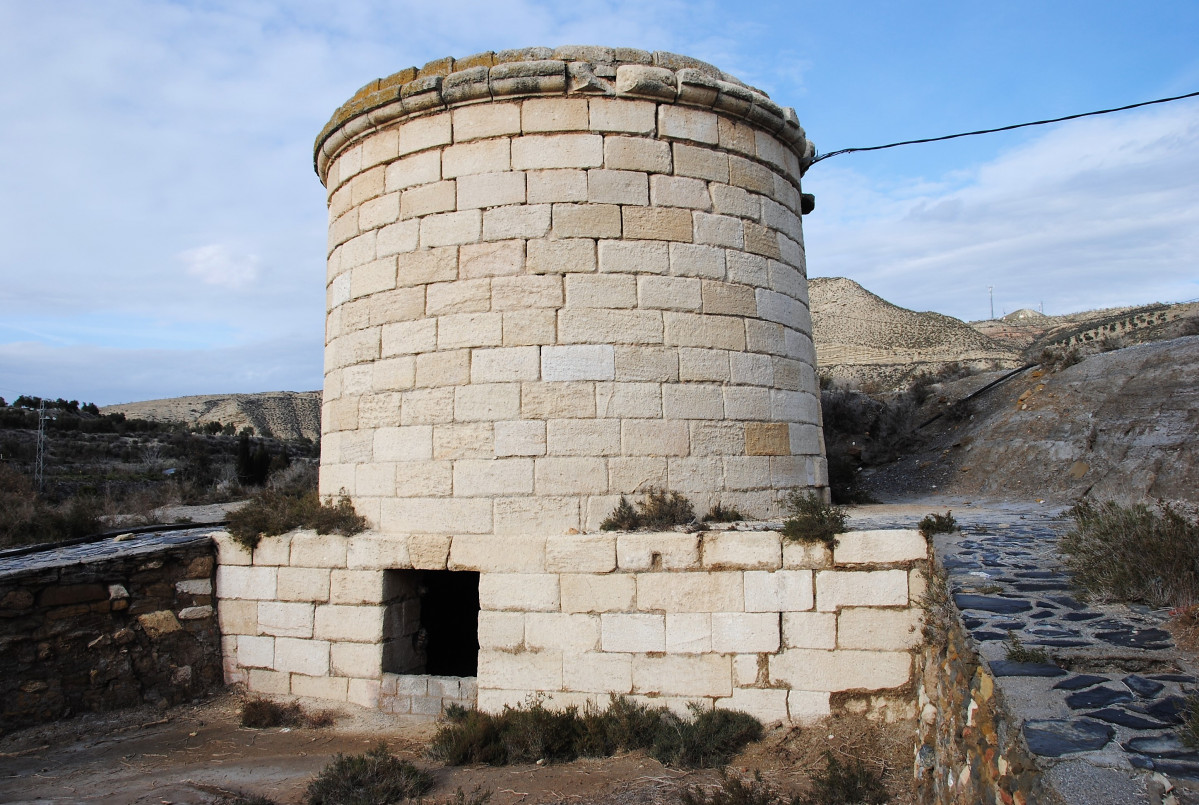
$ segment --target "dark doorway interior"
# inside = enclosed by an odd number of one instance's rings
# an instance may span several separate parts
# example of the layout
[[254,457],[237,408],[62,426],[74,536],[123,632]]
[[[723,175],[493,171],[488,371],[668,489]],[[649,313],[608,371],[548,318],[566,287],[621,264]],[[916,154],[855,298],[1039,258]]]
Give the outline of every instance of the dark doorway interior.
[[384,671],[389,673],[472,677],[477,675],[478,654],[479,572],[464,571],[394,570],[387,572],[385,580],[388,601],[385,628]]

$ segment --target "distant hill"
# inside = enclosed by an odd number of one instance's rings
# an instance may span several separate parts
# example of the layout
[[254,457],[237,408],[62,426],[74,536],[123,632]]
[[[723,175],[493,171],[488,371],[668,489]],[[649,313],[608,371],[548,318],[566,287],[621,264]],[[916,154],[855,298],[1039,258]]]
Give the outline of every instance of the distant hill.
[[939,371],[949,364],[964,364],[978,369],[1015,367],[1020,363],[1019,350],[1010,345],[993,340],[960,320],[937,313],[913,311],[893,305],[850,279],[817,277],[808,280],[815,344],[820,371],[837,379],[897,385],[916,374]]
[[232,424],[238,431],[250,425],[258,435],[271,435],[277,438],[288,439],[306,438],[316,441],[320,435],[321,391],[291,392],[284,391],[248,394],[202,395],[137,402],[106,406],[101,409],[102,413],[123,413],[127,416],[154,421],[179,421],[201,425],[217,421],[223,425]]

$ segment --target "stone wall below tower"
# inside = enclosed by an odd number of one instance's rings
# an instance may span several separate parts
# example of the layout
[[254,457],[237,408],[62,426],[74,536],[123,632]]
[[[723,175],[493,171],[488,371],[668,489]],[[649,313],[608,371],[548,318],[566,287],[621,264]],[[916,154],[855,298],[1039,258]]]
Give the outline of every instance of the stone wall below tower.
[[[871,531],[843,533],[835,550],[787,542],[775,531],[726,530],[695,533],[603,533],[531,537],[409,535],[399,538],[367,533],[348,538],[300,532],[264,540],[252,554],[227,538],[219,538],[221,565],[216,579],[227,679],[259,692],[310,696],[435,717],[447,703],[474,704],[492,712],[537,694],[553,705],[605,704],[612,693],[683,710],[691,702],[745,710],[766,721],[809,722],[852,700],[877,701],[890,695],[909,701],[914,651],[919,643],[927,544],[916,530]],[[417,571],[478,572],[477,678],[384,672],[386,641],[417,634],[390,588],[389,573]]]

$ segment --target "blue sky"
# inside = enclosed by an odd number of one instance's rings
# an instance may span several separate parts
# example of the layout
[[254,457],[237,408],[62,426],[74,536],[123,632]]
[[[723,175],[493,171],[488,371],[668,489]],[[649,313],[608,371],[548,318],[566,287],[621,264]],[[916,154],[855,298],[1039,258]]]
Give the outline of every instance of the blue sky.
[[[311,169],[311,141],[335,108],[368,80],[439,57],[538,44],[594,43],[676,51],[711,61],[793,107],[821,152],[1007,124],[1199,91],[1199,4],[1191,2],[823,3],[803,1],[758,3],[595,0],[589,3],[517,2],[170,2],[142,0],[36,3],[0,0],[0,149],[7,156],[0,205],[0,395],[36,394],[108,403],[191,394],[321,387],[325,219],[324,192]],[[898,305],[971,319],[987,317],[987,286],[994,286],[996,313],[1043,304],[1046,313],[1199,297],[1199,98],[1105,117],[939,144],[836,157],[813,167],[804,181],[818,208],[804,222],[811,275],[848,276]]]

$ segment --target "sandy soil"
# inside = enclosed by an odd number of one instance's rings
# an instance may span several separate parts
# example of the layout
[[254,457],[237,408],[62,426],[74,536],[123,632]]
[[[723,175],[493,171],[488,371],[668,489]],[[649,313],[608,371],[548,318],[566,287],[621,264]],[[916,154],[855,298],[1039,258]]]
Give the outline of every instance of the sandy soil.
[[[146,708],[114,714],[84,716],[19,732],[0,739],[0,803],[102,803],[106,805],[206,805],[234,792],[263,794],[282,804],[301,803],[309,781],[338,753],[360,753],[383,740],[393,752],[432,772],[436,783],[430,797],[443,800],[459,789],[492,791],[491,805],[547,803],[610,803],[614,805],[652,805],[679,801],[680,791],[688,787],[711,788],[719,783],[718,772],[670,769],[639,752],[606,759],[582,759],[568,764],[450,768],[428,759],[424,753],[437,725],[349,707],[339,711],[333,728],[249,730],[238,725],[239,697],[228,691],[203,702],[161,711]],[[809,771],[822,768],[824,750],[861,759],[884,773],[896,804],[912,802],[910,773],[913,723],[878,725],[854,716],[797,729],[776,728],[736,759],[729,770],[746,777],[759,771],[765,781],[791,794],[808,789]]]

